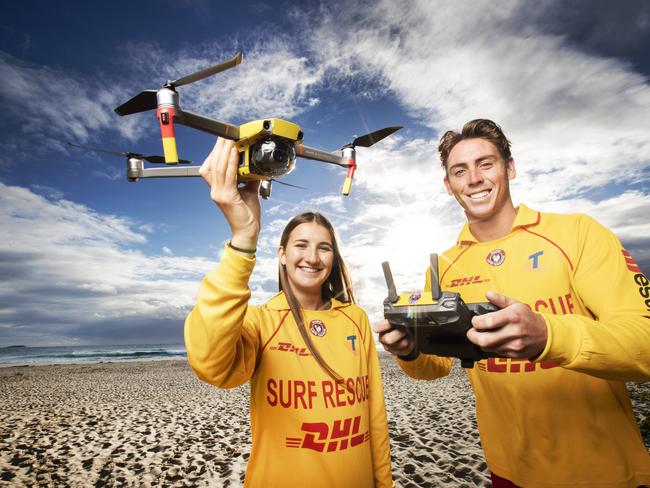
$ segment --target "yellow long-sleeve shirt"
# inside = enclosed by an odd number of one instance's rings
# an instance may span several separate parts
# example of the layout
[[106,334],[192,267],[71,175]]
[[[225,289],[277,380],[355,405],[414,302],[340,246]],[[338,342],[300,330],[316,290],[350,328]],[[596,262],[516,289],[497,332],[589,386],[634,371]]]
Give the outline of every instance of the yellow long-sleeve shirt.
[[366,312],[355,305],[332,300],[331,309],[321,311],[303,310],[304,324],[311,330],[313,343],[325,360],[345,380],[338,384],[322,370],[305,345],[283,293],[277,295],[261,307],[249,305],[250,292],[248,282],[256,259],[238,254],[227,248],[218,267],[203,278],[196,305],[185,321],[185,341],[190,365],[200,379],[217,386],[227,388],[238,386],[250,380],[252,448],[244,486],[261,487],[307,486],[312,487],[392,487],[389,441],[382,383],[377,355]]
[[[465,225],[456,245],[438,259],[442,289],[460,292],[465,302],[484,302],[486,291],[498,292],[527,304],[545,318],[548,330],[548,342],[542,354],[534,361],[493,358],[477,362],[468,374],[476,396],[476,411],[481,440],[489,469],[523,487],[633,487],[650,483],[650,456],[644,447],[624,382],[650,380],[650,317],[649,282],[613,234],[588,216],[575,214],[567,215],[541,213],[520,205],[513,227],[507,236],[494,241],[478,242]],[[431,379],[448,374],[451,363],[449,359],[421,354],[415,361],[398,361],[406,373],[415,378]]]

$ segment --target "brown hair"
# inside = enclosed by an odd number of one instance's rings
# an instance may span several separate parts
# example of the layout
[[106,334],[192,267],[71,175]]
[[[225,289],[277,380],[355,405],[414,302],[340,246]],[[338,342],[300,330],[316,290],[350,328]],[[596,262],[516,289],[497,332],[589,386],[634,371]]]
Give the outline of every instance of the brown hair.
[[447,165],[449,154],[456,144],[466,139],[481,138],[491,142],[495,146],[506,163],[511,159],[510,142],[506,137],[499,125],[492,121],[487,119],[475,119],[466,123],[463,127],[461,133],[451,130],[448,131],[441,137],[438,149],[442,166],[447,172]]
[[[318,212],[305,212],[294,217],[288,222],[281,235],[280,247],[285,249],[290,235],[295,228],[304,223],[314,222],[326,228],[330,234],[334,256],[333,265],[331,272],[321,289],[322,298],[327,302],[333,298],[346,303],[355,303],[350,277],[347,267],[341,255],[335,231],[330,221]],[[284,291],[293,316],[303,339],[309,351],[326,373],[336,381],[342,381],[341,376],[333,370],[320,354],[313,343],[302,318],[302,310],[290,286],[285,265],[279,264],[279,291]]]

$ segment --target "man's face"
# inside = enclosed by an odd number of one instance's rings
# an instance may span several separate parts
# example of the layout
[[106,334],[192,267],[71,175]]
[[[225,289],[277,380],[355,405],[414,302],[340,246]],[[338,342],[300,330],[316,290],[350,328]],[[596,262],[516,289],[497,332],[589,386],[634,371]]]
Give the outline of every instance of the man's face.
[[447,165],[448,170],[444,182],[449,194],[454,196],[464,210],[470,223],[490,220],[499,214],[507,204],[511,204],[509,188],[509,180],[514,178],[516,174],[513,159],[505,162],[494,144],[482,138],[465,139],[455,145],[449,154]]

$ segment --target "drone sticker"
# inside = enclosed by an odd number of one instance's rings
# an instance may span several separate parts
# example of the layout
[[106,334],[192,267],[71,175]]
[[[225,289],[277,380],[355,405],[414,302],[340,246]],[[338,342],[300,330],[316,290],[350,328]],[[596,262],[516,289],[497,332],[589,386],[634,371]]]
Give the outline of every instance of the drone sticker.
[[177,166],[184,161],[179,159],[174,126],[180,124],[235,141],[239,152],[238,181],[261,180],[260,194],[264,199],[270,196],[272,182],[287,175],[294,169],[297,157],[338,165],[347,169],[342,194],[349,195],[352,181],[357,165],[355,147],[369,147],[400,129],[402,126],[391,126],[357,137],[337,151],[331,152],[307,146],[302,143],[304,134],[299,126],[286,120],[271,118],[251,121],[238,126],[216,120],[184,110],[180,107],[179,87],[198,81],[236,66],[242,62],[244,55],[240,52],[229,60],[175,80],[165,82],[160,89],[143,91],[114,110],[118,115],[123,116],[155,109],[160,128],[166,168],[144,168],[144,161],[153,162],[146,158],[129,157],[127,171],[128,181],[136,181],[141,178],[199,176],[199,166]]

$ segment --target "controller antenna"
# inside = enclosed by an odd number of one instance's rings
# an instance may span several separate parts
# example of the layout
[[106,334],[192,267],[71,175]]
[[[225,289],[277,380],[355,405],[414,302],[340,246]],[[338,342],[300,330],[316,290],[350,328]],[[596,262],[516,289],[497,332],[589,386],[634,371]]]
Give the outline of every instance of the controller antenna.
[[430,256],[430,277],[431,291],[432,299],[436,301],[442,297],[442,293],[439,281],[438,272],[438,261],[437,254],[433,253]]
[[387,261],[382,263],[382,266],[388,290],[388,299],[390,303],[396,303],[399,299],[389,264]]

